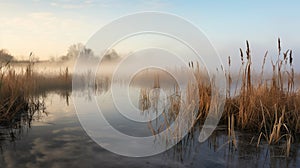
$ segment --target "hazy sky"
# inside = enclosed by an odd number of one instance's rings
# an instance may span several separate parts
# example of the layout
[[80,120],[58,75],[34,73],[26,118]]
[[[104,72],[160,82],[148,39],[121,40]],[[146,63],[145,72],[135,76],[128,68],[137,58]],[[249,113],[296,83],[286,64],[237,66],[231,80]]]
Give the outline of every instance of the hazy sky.
[[[59,56],[66,53],[68,46],[74,43],[80,42],[84,43],[102,26],[119,17],[141,11],[160,11],[173,13],[183,17],[190,21],[203,30],[216,48],[224,60],[230,55],[238,58],[238,49],[245,46],[245,40],[249,40],[253,49],[253,53],[257,57],[263,57],[265,50],[276,52],[277,37],[282,37],[283,48],[287,47],[295,50],[295,54],[300,53],[300,41],[299,37],[300,23],[300,1],[259,0],[245,1],[199,1],[179,1],[171,0],[167,1],[149,0],[133,0],[129,1],[115,0],[103,0],[99,1],[93,0],[30,0],[24,1],[8,0],[6,1],[0,1],[0,48],[8,49],[13,55],[22,56],[26,56],[32,51],[41,58],[45,59],[50,56]],[[300,61],[297,57],[296,60]]]

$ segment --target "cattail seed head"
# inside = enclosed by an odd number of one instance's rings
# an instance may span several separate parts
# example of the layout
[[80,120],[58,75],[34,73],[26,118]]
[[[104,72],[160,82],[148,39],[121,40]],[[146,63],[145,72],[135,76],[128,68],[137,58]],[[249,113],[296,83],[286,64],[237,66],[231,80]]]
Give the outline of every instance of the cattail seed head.
[[244,63],[244,58],[242,49],[240,47],[240,51],[241,59],[242,63]]
[[228,56],[228,62],[229,68],[231,65],[231,58],[232,57]]
[[285,64],[287,64],[288,58],[288,54],[289,50],[287,50],[287,51],[283,53]]
[[291,67],[293,63],[292,50],[290,50],[289,61],[290,61],[290,65]]
[[278,52],[279,56],[281,52],[281,41],[279,37],[278,39]]
[[289,51],[288,49],[284,54],[283,52],[284,58],[285,61],[287,59],[287,55]]
[[250,60],[250,48],[248,40],[246,42],[247,49],[246,52],[247,56],[247,60]]

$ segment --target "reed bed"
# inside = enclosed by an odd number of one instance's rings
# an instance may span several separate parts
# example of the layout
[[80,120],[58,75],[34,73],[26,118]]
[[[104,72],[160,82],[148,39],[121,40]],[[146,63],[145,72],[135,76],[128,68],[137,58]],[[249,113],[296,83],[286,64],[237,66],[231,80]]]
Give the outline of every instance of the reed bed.
[[[278,54],[274,57],[270,57],[267,51],[261,58],[262,64],[260,72],[253,68],[252,55],[249,42],[246,40],[246,50],[240,49],[240,56],[241,66],[237,76],[231,72],[232,59],[228,56],[228,70],[225,69],[228,87],[224,111],[220,123],[228,125],[228,136],[235,147],[237,143],[235,137],[235,130],[243,131],[253,133],[257,138],[257,147],[263,139],[270,145],[285,143],[287,156],[289,155],[291,144],[296,141],[300,131],[300,115],[299,111],[300,103],[300,92],[299,87],[300,75],[295,73],[294,66],[293,50],[283,50],[281,46],[281,40],[278,38]],[[38,110],[43,107],[43,103],[40,99],[36,99],[35,95],[43,91],[60,90],[71,90],[72,86],[72,78],[76,78],[69,73],[68,68],[58,74],[46,76],[34,72],[34,65],[31,61],[25,69],[17,73],[14,69],[10,67],[10,63],[0,63],[0,123],[8,123],[20,112],[28,111],[32,108]],[[216,105],[212,99],[212,93],[215,89],[206,72],[200,67],[199,63],[189,62],[190,70],[196,78],[196,83],[189,82],[188,87],[184,90],[179,90],[175,85],[174,90],[174,94],[167,97],[169,105],[163,112],[165,122],[155,130],[149,122],[149,126],[154,134],[160,132],[164,127],[166,130],[179,114],[184,118],[196,119],[193,121],[180,121],[175,125],[174,130],[169,130],[173,138],[179,139],[182,132],[181,124],[187,124],[186,127],[193,125],[201,125],[207,116],[210,108],[215,108]],[[83,88],[88,81],[88,86],[93,86],[97,91],[104,87],[108,89],[111,79],[107,78],[96,79],[96,83],[92,83],[88,80],[92,73],[88,72],[85,76],[75,76],[78,81],[82,80]],[[141,92],[140,108],[144,111],[151,108],[151,103],[150,90],[143,88]],[[162,85],[161,78],[155,77],[153,88],[160,88]],[[266,67],[268,59],[272,60],[271,65],[272,74],[266,73]],[[182,114],[178,113],[180,109],[183,109]],[[235,88],[234,93],[230,88]]]
[[[286,146],[286,155],[289,156],[291,144],[296,141],[300,132],[300,91],[298,87],[299,75],[296,75],[294,68],[293,50],[283,50],[281,46],[281,40],[278,38],[278,54],[274,57],[270,57],[267,52],[262,57],[262,64],[260,72],[253,68],[252,56],[249,42],[246,40],[246,50],[240,49],[240,57],[241,65],[239,73],[233,77],[231,70],[231,66],[232,62],[231,57],[228,57],[228,69],[225,70],[226,74],[228,88],[224,111],[220,123],[228,126],[228,135],[233,145],[237,147],[237,141],[235,137],[235,130],[251,133],[256,137],[258,147],[262,139],[270,145],[282,144],[283,142]],[[207,73],[203,73],[198,63],[193,63],[191,67],[192,71],[195,75],[197,80],[197,87],[192,84],[183,92],[187,95],[186,99],[174,102],[170,96],[171,106],[165,111],[169,111],[168,117],[174,119],[178,114],[179,104],[185,103],[183,108],[186,108],[196,100],[188,95],[195,95],[195,88],[197,88],[199,96],[198,109],[196,120],[193,124],[200,123],[200,126],[207,116],[210,108],[214,106],[211,93],[214,89],[210,83]],[[143,89],[141,92],[142,104],[149,108],[149,96]],[[268,58],[271,59],[272,73],[266,73],[266,65]],[[171,121],[167,120],[167,125],[170,125]],[[236,88],[232,93],[231,88]]]
[[1,62],[0,71],[0,126],[8,126],[13,125],[15,120],[19,115],[28,114],[29,118],[28,119],[32,118],[34,112],[45,112],[45,107],[43,99],[40,98],[40,94],[50,90],[61,89],[65,90],[67,89],[71,89],[72,85],[70,76],[67,67],[65,72],[57,75],[58,76],[50,76],[46,77],[37,73],[36,74],[33,70],[34,65],[31,61],[21,72],[16,72],[10,65],[10,62],[2,63]]
[[75,89],[83,89],[89,87],[93,87],[96,91],[100,91],[107,90],[109,86],[110,82],[109,78],[105,76],[97,77],[96,81],[92,81],[92,72],[88,71],[84,73],[80,74],[73,75],[69,72],[69,68],[66,67],[58,72],[54,73],[41,73],[37,72],[36,67],[36,63],[30,60],[29,56],[29,60],[26,66],[22,68],[17,70],[12,66],[11,62],[0,62],[0,123],[10,123],[17,113],[28,112],[33,106],[37,111],[44,108],[42,101],[37,98],[48,92],[55,91],[61,91],[65,93],[67,100],[72,89],[72,79],[76,79],[77,84]]
[[[225,107],[221,122],[222,123],[228,123],[228,132],[229,136],[234,136],[234,129],[258,134],[257,145],[259,145],[262,138],[270,145],[278,144],[281,142],[286,142],[286,154],[289,155],[291,143],[295,140],[300,132],[300,118],[299,114],[300,100],[300,96],[298,86],[295,81],[298,76],[295,74],[293,58],[293,51],[289,50],[283,51],[281,45],[281,40],[278,38],[278,55],[276,55],[275,60],[271,57],[272,73],[271,74],[265,74],[266,63],[268,56],[268,50],[262,58],[262,63],[261,72],[254,71],[250,46],[249,42],[246,40],[246,50],[244,51],[240,48],[240,54],[241,66],[238,78],[233,78],[230,70],[232,59],[228,56],[228,69],[226,70],[226,74],[228,89]],[[201,97],[202,101],[200,101],[202,107],[204,102],[208,103],[204,106],[208,106],[210,96],[205,97]],[[234,92],[235,94],[231,95],[231,90],[233,83],[240,83]],[[203,94],[202,85],[199,89],[199,93]],[[235,138],[233,138],[233,143],[235,143]],[[267,79],[270,75],[271,80]],[[208,112],[204,109],[204,113]]]
[[[287,155],[289,155],[291,141],[294,139],[299,132],[300,127],[299,122],[300,122],[299,117],[300,98],[299,91],[296,87],[295,82],[295,74],[293,62],[293,54],[292,50],[282,51],[280,38],[278,41],[278,54],[275,62],[271,60],[272,66],[271,81],[266,80],[264,75],[266,60],[268,56],[268,52],[264,55],[261,72],[258,76],[260,82],[256,84],[253,83],[254,79],[252,75],[253,73],[251,52],[249,42],[246,42],[246,55],[241,48],[240,51],[242,64],[241,69],[241,82],[242,84],[240,88],[239,95],[227,98],[225,114],[232,114],[236,123],[236,127],[241,130],[245,130],[253,132],[260,132],[258,140],[258,145],[262,137],[270,144],[277,144],[280,140],[285,139],[287,147]],[[227,72],[227,78],[230,82],[230,72]],[[246,59],[243,58],[245,54]],[[230,66],[230,60],[229,62],[229,68]]]

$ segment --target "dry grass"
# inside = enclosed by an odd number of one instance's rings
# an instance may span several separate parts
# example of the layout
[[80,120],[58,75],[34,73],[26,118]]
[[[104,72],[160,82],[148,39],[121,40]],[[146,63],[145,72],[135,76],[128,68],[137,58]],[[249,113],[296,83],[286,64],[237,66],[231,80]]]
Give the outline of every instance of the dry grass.
[[[300,129],[299,118],[300,96],[295,84],[295,75],[293,61],[293,55],[292,50],[282,51],[280,38],[278,40],[278,53],[276,62],[272,62],[272,77],[271,82],[267,80],[264,75],[266,61],[269,53],[267,51],[263,58],[261,74],[253,76],[254,72],[252,65],[252,59],[249,41],[246,42],[246,54],[240,48],[241,62],[240,78],[236,79],[241,82],[241,86],[234,92],[239,94],[233,96],[228,93],[226,101],[225,110],[223,120],[224,121],[228,118],[229,133],[233,128],[232,123],[234,122],[237,129],[255,133],[260,132],[258,144],[263,136],[269,144],[277,144],[280,140],[284,139],[287,145],[286,152],[289,156],[290,146],[293,138],[298,134]],[[229,68],[226,74],[229,86],[232,84],[232,80],[230,70],[230,65],[231,61],[229,56]],[[260,81],[259,84],[252,82],[254,81]],[[246,55],[246,59],[243,57]]]
[[44,110],[44,105],[43,100],[40,100],[37,95],[48,90],[59,89],[71,89],[71,79],[68,73],[68,69],[66,69],[65,73],[54,76],[45,77],[33,72],[33,63],[30,62],[25,69],[18,73],[11,67],[9,62],[6,63],[1,63],[0,70],[0,125],[11,125],[17,114],[26,113],[31,114],[27,116],[30,116],[37,111]]
[[[295,74],[293,66],[293,57],[291,49],[284,52],[282,51],[280,39],[278,39],[278,52],[277,61],[272,63],[272,79],[269,83],[264,77],[264,69],[268,52],[264,55],[261,74],[259,77],[261,82],[257,85],[252,84],[253,79],[252,75],[250,47],[248,41],[246,50],[247,58],[246,67],[242,62],[242,68],[243,72],[242,79],[242,83],[239,96],[227,99],[227,110],[234,114],[237,122],[237,127],[243,130],[254,131],[261,131],[259,141],[263,134],[269,144],[276,144],[281,139],[285,137],[290,144],[292,135],[299,133],[299,112],[298,108],[300,105],[300,97],[299,93],[295,87]],[[243,58],[243,52],[241,49],[241,58]]]
[[110,83],[108,78],[104,77],[100,79],[96,79],[96,83],[91,83],[90,78],[92,72],[88,72],[84,74],[74,76],[69,73],[68,67],[62,70],[55,74],[46,74],[38,73],[34,71],[35,67],[34,62],[29,61],[26,67],[17,71],[11,66],[10,62],[5,62],[7,63],[0,62],[0,123],[8,123],[15,117],[17,113],[28,112],[33,106],[36,110],[40,110],[39,106],[43,109],[43,104],[37,97],[51,91],[61,91],[70,92],[72,89],[72,79],[75,77],[79,79],[77,87],[94,87],[98,91],[104,90],[108,88]]
[[[226,73],[228,88],[224,112],[220,123],[228,125],[228,134],[235,147],[236,145],[235,130],[251,132],[258,135],[257,146],[263,138],[269,145],[276,144],[283,141],[287,144],[286,153],[289,155],[291,144],[300,132],[300,117],[299,113],[300,101],[300,92],[295,81],[300,81],[300,76],[295,74],[294,67],[293,51],[289,50],[283,51],[280,39],[278,39],[278,53],[273,59],[271,56],[272,69],[271,80],[267,80],[265,70],[267,61],[269,56],[267,51],[262,58],[262,63],[261,72],[256,74],[253,68],[251,51],[249,42],[246,40],[246,50],[240,49],[241,67],[237,77],[232,77],[231,66],[232,62],[231,57],[228,57],[228,67]],[[28,110],[30,103],[39,104],[32,99],[32,94],[42,91],[59,89],[66,90],[71,89],[72,85],[72,78],[67,68],[59,74],[46,77],[38,74],[33,71],[33,64],[30,63],[23,72],[17,73],[9,66],[9,62],[0,66],[1,77],[0,82],[0,122],[11,120],[16,113]],[[203,72],[198,63],[189,62],[189,65],[196,78],[196,83],[190,82],[186,90],[180,91],[175,87],[174,92],[175,94],[168,97],[169,104],[169,108],[164,110],[163,114],[166,123],[157,130],[151,129],[153,133],[160,132],[162,128],[168,128],[179,114],[179,109],[184,109],[182,116],[184,118],[189,115],[195,115],[197,123],[202,123],[207,116],[210,108],[214,108],[214,100],[211,100],[214,89],[210,83],[207,74]],[[143,111],[149,109],[151,105],[148,89],[141,90],[140,105]],[[174,137],[178,138],[181,134],[181,124],[194,125],[195,121],[188,121],[184,122],[180,121],[175,127],[170,134]],[[161,87],[160,78],[156,77],[154,81],[154,88]],[[241,83],[237,87],[233,95],[230,89],[234,83]],[[101,82],[95,84],[95,88],[103,88]],[[189,114],[190,111],[196,111],[193,109],[198,109],[195,114]],[[150,129],[152,124],[149,123]],[[194,97],[199,96],[199,99]],[[187,117],[192,119],[194,117]]]
[[[287,50],[282,52],[281,42],[278,38],[278,55],[275,56],[276,61],[272,61],[272,69],[271,80],[267,80],[265,72],[266,64],[268,57],[268,51],[262,58],[262,68],[260,74],[253,70],[251,50],[249,42],[246,40],[246,48],[245,52],[240,48],[241,67],[238,77],[233,78],[230,69],[232,62],[231,57],[228,57],[228,68],[226,73],[228,88],[224,112],[220,123],[223,124],[227,123],[228,127],[228,134],[232,143],[236,148],[235,130],[243,131],[253,133],[257,135],[257,146],[263,138],[268,144],[273,145],[282,142],[286,142],[286,155],[289,156],[291,144],[300,132],[300,118],[299,114],[300,100],[300,93],[295,82],[299,76],[295,75],[293,61],[293,54],[292,50]],[[193,63],[193,66],[190,66],[197,79],[197,85],[199,96],[199,109],[197,115],[197,122],[200,123],[206,118],[210,108],[213,108],[211,104],[212,100],[211,93],[214,89],[207,82],[209,77],[200,70],[199,64]],[[195,99],[191,96],[196,92],[192,85],[185,91],[187,96],[185,101],[184,108],[187,108]],[[173,119],[178,113],[178,107],[181,102],[173,102],[168,110]],[[233,83],[240,83],[236,88],[233,95],[230,89]],[[146,92],[142,92],[142,97],[144,101],[148,97]],[[150,104],[146,102],[148,108]]]

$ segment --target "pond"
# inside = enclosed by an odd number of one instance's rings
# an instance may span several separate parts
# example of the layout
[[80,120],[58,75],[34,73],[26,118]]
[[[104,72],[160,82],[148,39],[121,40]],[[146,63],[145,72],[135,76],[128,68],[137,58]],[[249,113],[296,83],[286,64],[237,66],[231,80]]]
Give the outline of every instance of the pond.
[[[34,113],[30,120],[22,118],[16,122],[17,124],[10,127],[2,126],[0,130],[0,145],[1,149],[0,160],[0,167],[26,167],[30,168],[41,167],[215,167],[240,167],[241,164],[247,167],[300,167],[299,144],[294,143],[291,149],[290,157],[285,157],[284,151],[285,145],[268,146],[264,140],[257,148],[257,142],[253,141],[253,135],[246,134],[236,131],[236,137],[237,143],[236,147],[229,141],[226,126],[220,125],[210,138],[203,143],[198,143],[198,137],[201,126],[195,128],[192,133],[187,135],[177,145],[162,153],[154,156],[137,158],[121,156],[113,153],[103,148],[93,141],[87,134],[82,127],[78,119],[71,96],[78,96],[83,101],[90,101],[91,96],[84,92],[78,91],[69,92],[65,91],[57,91],[43,94],[40,98],[44,102],[45,110]],[[116,115],[114,112],[116,110],[111,103],[103,103],[103,100],[101,106],[111,113],[106,116],[112,125],[122,132],[136,136],[147,136],[152,134],[147,125],[138,127],[135,123],[127,123],[126,119]],[[110,95],[110,93],[102,89],[98,96],[100,100]]]

